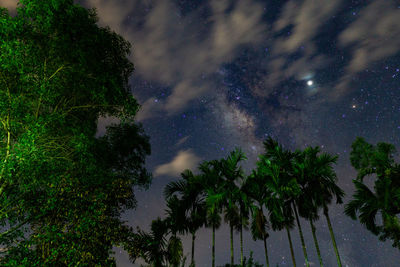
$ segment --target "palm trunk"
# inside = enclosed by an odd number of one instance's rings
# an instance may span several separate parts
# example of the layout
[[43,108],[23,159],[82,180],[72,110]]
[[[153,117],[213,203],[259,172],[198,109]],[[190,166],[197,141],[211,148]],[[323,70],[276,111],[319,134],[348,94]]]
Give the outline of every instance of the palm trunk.
[[192,234],[192,245],[191,260],[191,265],[189,266],[193,267],[195,266],[194,263],[194,251],[195,237],[196,237],[194,231]]
[[212,236],[212,267],[215,267],[215,225],[213,225]]
[[230,225],[230,238],[231,254],[231,266],[235,265],[234,264],[234,256],[233,241],[233,225]]
[[243,267],[243,227],[241,224],[240,229],[240,238],[241,254],[241,264]]
[[330,233],[334,248],[338,264],[339,267],[343,267],[342,266],[340,258],[337,247],[333,231],[330,220],[328,212],[328,209],[325,205],[324,210],[324,214],[327,220],[328,225]]
[[317,252],[318,258],[319,258],[320,266],[323,267],[322,257],[321,256],[318,243],[317,238],[315,233],[316,231],[316,229],[312,221],[313,220],[309,220],[311,227],[314,241]]
[[298,215],[296,206],[293,202],[293,207],[295,214],[298,227],[299,232],[302,245],[303,252],[305,259],[306,266],[309,267],[308,257],[307,254],[304,239],[302,232],[301,226],[300,224]]
[[293,263],[293,266],[296,267],[296,263],[294,254],[293,247],[291,239],[289,230],[287,226],[286,225],[286,229],[287,233],[290,246],[291,255]]
[[[267,239],[265,234],[263,239],[264,243],[265,256],[266,260],[266,266],[269,267],[269,261],[267,247],[266,239]],[[243,262],[242,265],[243,267]]]

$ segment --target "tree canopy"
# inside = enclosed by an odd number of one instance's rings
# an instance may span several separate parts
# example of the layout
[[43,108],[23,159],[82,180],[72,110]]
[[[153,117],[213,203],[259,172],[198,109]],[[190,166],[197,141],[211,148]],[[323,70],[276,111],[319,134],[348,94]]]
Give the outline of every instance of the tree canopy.
[[[72,0],[45,1],[37,0],[21,0],[17,8],[17,15],[11,18],[6,9],[0,8],[0,199],[1,244],[8,248],[2,259],[2,265],[24,264],[32,266],[63,266],[68,264],[99,265],[115,265],[114,259],[109,256],[113,245],[122,245],[131,230],[118,218],[124,209],[135,207],[134,186],[148,187],[152,176],[144,169],[145,156],[150,154],[149,138],[144,134],[142,127],[133,121],[139,106],[131,93],[127,80],[135,68],[128,58],[131,46],[128,42],[108,28],[98,27],[95,10],[89,10],[74,4]],[[118,118],[119,122],[109,126],[104,136],[96,137],[97,123],[100,116],[110,116]]]

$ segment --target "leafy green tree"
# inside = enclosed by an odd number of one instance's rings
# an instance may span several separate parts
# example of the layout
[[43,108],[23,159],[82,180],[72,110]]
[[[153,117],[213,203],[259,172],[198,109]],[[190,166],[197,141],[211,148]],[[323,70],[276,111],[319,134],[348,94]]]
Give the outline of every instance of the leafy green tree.
[[[400,226],[397,216],[400,212],[400,165],[394,162],[393,154],[395,153],[395,146],[385,143],[379,143],[375,146],[368,143],[362,138],[358,137],[352,145],[352,150],[350,156],[351,163],[358,172],[357,178],[353,180],[356,190],[352,200],[345,206],[345,214],[349,216],[353,219],[357,219],[357,212],[359,212],[359,219],[361,223],[365,225],[368,230],[379,237],[380,240],[384,241],[388,238],[393,240],[393,247],[400,248]],[[376,175],[373,192],[363,183],[363,179],[368,175]],[[379,226],[374,222],[379,211],[382,217],[382,225]]]
[[[142,128],[134,123],[134,117],[139,107],[129,90],[128,79],[133,70],[133,64],[126,58],[130,51],[130,44],[108,28],[98,28],[95,11],[86,9],[74,4],[72,0],[47,1],[33,0],[20,0],[16,17],[11,17],[6,9],[0,8],[0,140],[0,222],[3,227],[0,237],[0,243],[9,249],[2,259],[2,265],[51,266],[82,265],[114,265],[116,261],[110,256],[112,245],[123,245],[132,231],[119,219],[123,210],[135,207],[134,186],[148,187],[151,177],[144,168],[144,157],[150,153],[148,137],[144,135]],[[119,123],[109,126],[104,137],[96,138],[97,121],[100,116],[112,116],[119,119]]]

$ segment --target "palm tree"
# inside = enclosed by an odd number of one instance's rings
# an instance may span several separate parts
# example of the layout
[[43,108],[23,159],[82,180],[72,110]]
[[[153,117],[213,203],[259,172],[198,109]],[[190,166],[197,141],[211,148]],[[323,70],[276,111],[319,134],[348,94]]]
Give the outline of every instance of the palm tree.
[[[299,215],[309,221],[312,232],[314,242],[321,267],[323,264],[321,254],[319,248],[318,241],[316,237],[315,228],[313,222],[319,220],[318,208],[312,198],[313,194],[311,193],[318,191],[315,183],[312,185],[313,179],[319,179],[318,174],[320,168],[326,166],[318,166],[317,161],[318,163],[317,155],[319,151],[318,147],[313,148],[309,147],[302,151],[295,151],[295,159],[293,167],[294,174],[297,178],[299,186],[300,185],[302,192],[298,197],[296,201],[296,205],[298,209]],[[310,186],[314,185],[314,187]]]
[[[300,187],[305,184],[304,169],[304,164],[303,160],[304,160],[303,154],[299,151],[298,150],[293,153],[292,154],[293,160],[291,161],[289,173],[295,178],[297,182]],[[305,259],[306,266],[309,266],[308,256],[307,253],[304,238],[302,231],[301,225],[299,219],[297,208],[297,205],[301,203],[299,200],[306,193],[302,189],[301,193],[296,196],[291,203],[293,207],[293,210],[295,215],[301,241],[303,252]]]
[[314,200],[317,207],[322,207],[324,216],[326,218],[338,264],[338,266],[342,266],[333,231],[332,225],[330,220],[329,213],[328,205],[332,202],[332,198],[335,197],[336,199],[336,203],[339,204],[343,203],[342,199],[344,196],[344,192],[341,188],[337,186],[337,177],[332,165],[332,164],[336,163],[338,157],[330,155],[326,153],[322,153],[320,156],[316,157],[315,161],[316,169],[314,173],[315,177],[309,181],[310,194],[310,198]]
[[[376,235],[380,235],[379,239],[383,241],[389,238],[393,240],[393,246],[400,249],[400,225],[396,215],[400,213],[400,165],[393,162],[393,156],[395,149],[393,145],[385,143],[378,143],[376,147],[367,143],[363,138],[357,138],[352,147],[351,158],[351,162],[358,172],[358,178],[353,180],[356,190],[352,200],[345,206],[345,214],[356,220],[356,211],[360,211],[359,219],[361,223],[365,225],[367,229]],[[375,182],[374,189],[375,193],[370,190],[363,182],[364,177],[371,174],[376,174],[377,178]],[[382,216],[383,225],[377,226],[374,219],[379,211]]]
[[161,267],[166,265],[166,260],[168,256],[168,253],[166,249],[167,245],[166,235],[167,233],[167,228],[165,222],[159,218],[152,221],[150,233],[147,233],[138,228],[138,232],[133,239],[134,245],[133,244],[134,249],[133,253],[131,252],[130,256],[133,261],[138,257],[140,257],[147,263],[151,264],[155,267]]
[[185,233],[188,227],[188,220],[185,215],[185,209],[184,202],[178,199],[177,195],[173,195],[173,196],[167,199],[167,208],[166,212],[167,216],[164,221],[168,232],[171,234],[168,244],[167,249],[167,257],[168,261],[172,266],[177,267],[180,263],[183,257],[183,252],[182,243],[179,237],[177,237],[177,233],[181,234]]
[[164,194],[167,199],[171,198],[173,196],[180,195],[180,201],[182,204],[183,212],[180,216],[185,219],[186,231],[190,232],[192,236],[191,267],[195,265],[194,258],[195,232],[205,224],[206,210],[205,195],[202,186],[201,177],[198,175],[194,175],[190,170],[186,170],[180,174],[183,179],[178,181],[174,181],[168,184],[167,185],[164,190]]
[[242,190],[247,197],[254,200],[254,204],[250,199],[248,202],[251,208],[252,216],[251,232],[254,240],[263,240],[264,244],[264,250],[265,254],[266,266],[269,267],[269,262],[267,246],[266,240],[269,236],[267,231],[269,227],[268,222],[265,216],[263,211],[263,207],[264,203],[268,196],[268,192],[265,188],[265,181],[262,176],[258,175],[257,171],[253,171],[253,173],[249,176],[247,178],[242,186]]
[[297,154],[294,166],[294,171],[303,193],[299,195],[296,202],[300,216],[308,220],[309,220],[312,231],[314,241],[321,266],[323,265],[315,232],[316,231],[313,222],[319,219],[318,213],[318,209],[322,207],[324,210],[324,215],[326,216],[339,266],[341,266],[340,258],[338,252],[332,228],[329,217],[327,205],[331,203],[332,197],[334,194],[337,199],[337,203],[342,203],[342,198],[344,193],[336,184],[336,175],[333,169],[332,164],[336,163],[338,157],[324,153],[318,156],[320,149],[319,147],[308,147],[303,152],[297,151]]
[[237,205],[239,199],[241,195],[238,187],[236,183],[244,179],[244,172],[242,168],[239,164],[242,161],[247,159],[245,155],[239,148],[235,148],[235,150],[230,153],[227,159],[222,159],[218,161],[211,161],[215,168],[219,170],[222,176],[222,181],[221,186],[219,189],[221,194],[220,198],[223,203],[224,208],[225,212],[225,220],[229,223],[230,229],[231,260],[231,265],[234,265],[233,233],[234,225],[241,225],[240,211]]
[[271,224],[273,230],[281,230],[286,227],[292,257],[293,265],[296,266],[292,244],[289,229],[293,228],[294,224],[294,220],[292,208],[292,203],[301,192],[296,180],[290,172],[292,163],[293,154],[286,150],[270,137],[264,142],[265,154],[260,156],[257,165],[257,173],[265,178],[265,184],[269,191],[269,195],[265,202],[266,206],[269,211],[269,215]]
[[222,205],[220,189],[220,185],[222,181],[221,176],[220,170],[215,168],[215,164],[205,161],[200,164],[199,169],[201,171],[201,175],[202,183],[203,187],[202,188],[206,194],[206,226],[212,228],[212,267],[215,267],[215,231],[220,227],[221,223],[221,218],[220,214],[222,210]]
[[235,225],[236,230],[239,231],[240,237],[241,260],[241,265],[245,264],[244,263],[243,246],[243,229],[244,229],[248,230],[249,220],[249,215],[253,204],[251,199],[248,195],[245,190],[245,179],[242,179],[241,183],[240,188],[236,197],[238,205],[239,211],[239,219],[238,224]]
[[176,236],[176,231],[174,234],[174,228],[170,228],[171,225],[169,219],[163,220],[158,217],[157,219],[152,221],[150,232],[146,233],[137,226],[137,233],[132,235],[130,238],[130,243],[127,248],[129,253],[130,258],[134,263],[137,258],[141,258],[152,267],[161,267],[171,265],[175,267],[179,266],[179,264],[184,263],[182,242],[179,237]]

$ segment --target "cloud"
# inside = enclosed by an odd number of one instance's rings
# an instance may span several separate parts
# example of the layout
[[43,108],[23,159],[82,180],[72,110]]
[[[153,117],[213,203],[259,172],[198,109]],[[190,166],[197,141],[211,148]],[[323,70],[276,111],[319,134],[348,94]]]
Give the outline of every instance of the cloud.
[[[135,75],[164,84],[172,88],[172,92],[162,105],[155,105],[150,101],[154,99],[147,99],[143,105],[142,120],[157,116],[157,110],[172,115],[185,109],[191,101],[215,89],[217,84],[210,79],[206,80],[201,78],[212,74],[217,71],[221,64],[232,61],[240,47],[247,44],[257,44],[265,38],[265,26],[262,22],[263,9],[261,5],[255,1],[239,0],[234,2],[225,0],[211,1],[210,6],[205,5],[199,9],[182,16],[177,6],[171,1],[123,1],[89,0],[85,2],[97,8],[101,24],[109,25],[133,44],[133,52],[132,59],[136,68]],[[210,16],[205,18],[201,11],[210,7]],[[129,27],[124,26],[124,20],[130,20]],[[201,20],[207,23],[192,23]]]
[[288,37],[283,38],[277,42],[277,48],[284,53],[290,53],[294,52],[302,45],[308,45],[318,33],[319,29],[323,24],[327,20],[330,18],[331,14],[335,13],[341,3],[341,0],[333,1],[306,0],[301,3],[298,1],[292,1],[287,3],[284,8],[281,16],[274,25],[275,33],[289,26],[293,26],[291,33]]
[[359,72],[365,68],[371,63],[393,55],[400,51],[400,29],[399,25],[400,17],[400,11],[394,3],[390,1],[381,1],[383,2],[374,1],[359,13],[359,18],[343,31],[339,37],[340,45],[344,47],[354,47],[351,61],[346,70],[351,73]]
[[186,169],[190,169],[192,170],[196,168],[201,159],[198,157],[189,149],[190,150],[183,150],[178,152],[178,153],[171,162],[157,166],[154,171],[154,176],[168,175],[169,176],[179,176],[181,172],[182,172]]
[[184,143],[188,140],[190,136],[186,136],[178,140],[178,143],[177,141],[176,146],[179,146]]
[[9,10],[9,14],[12,16],[16,15],[16,11],[17,3],[20,1],[14,0],[1,0],[0,3],[0,7],[3,7],[8,9]]
[[3,0],[0,2],[0,6],[3,7],[4,7],[11,10],[15,9],[17,6],[18,1],[16,0]]
[[96,8],[97,14],[99,18],[99,25],[103,27],[108,26],[114,31],[123,36],[126,30],[123,25],[123,22],[132,10],[138,7],[137,1],[123,0],[114,1],[104,0],[79,0],[75,2],[83,2],[85,5]]
[[138,122],[140,122],[149,118],[153,116],[162,115],[164,105],[165,105],[162,100],[157,99],[153,97],[147,99],[144,103],[141,103],[141,105],[140,109],[135,118]]
[[[307,0],[302,2],[296,1],[289,1],[283,8],[282,14],[273,25],[273,34],[280,34],[280,37],[276,37],[269,43],[271,54],[270,60],[265,67],[268,73],[263,81],[270,87],[265,90],[258,90],[255,94],[263,96],[268,96],[273,90],[272,88],[287,79],[294,78],[298,78],[309,72],[312,72],[327,65],[329,61],[326,57],[318,54],[314,43],[314,39],[319,32],[321,27],[339,7],[342,1],[329,1]],[[295,61],[290,55],[298,53]],[[282,29],[288,29],[288,32],[282,33]]]
[[360,11],[358,19],[355,21],[340,34],[339,39],[340,46],[351,50],[351,58],[350,62],[345,69],[345,73],[340,79],[331,94],[331,99],[335,100],[351,91],[351,81],[354,76],[375,62],[397,54],[400,50],[400,28],[398,27],[400,19],[400,11],[392,1],[376,1],[370,3],[367,7]]

